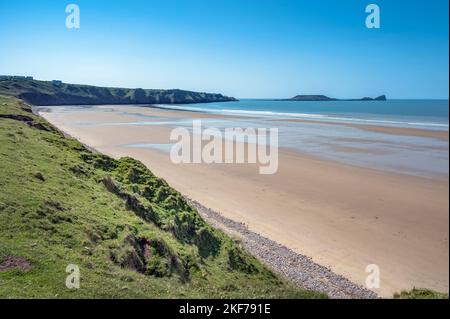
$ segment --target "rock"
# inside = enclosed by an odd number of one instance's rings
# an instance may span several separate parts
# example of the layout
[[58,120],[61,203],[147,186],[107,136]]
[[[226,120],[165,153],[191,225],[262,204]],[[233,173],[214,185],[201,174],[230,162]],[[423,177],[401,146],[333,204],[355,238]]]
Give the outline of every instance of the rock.
[[34,174],[35,175],[33,176],[39,180],[43,181],[44,183],[45,179],[45,178],[41,172],[38,172]]

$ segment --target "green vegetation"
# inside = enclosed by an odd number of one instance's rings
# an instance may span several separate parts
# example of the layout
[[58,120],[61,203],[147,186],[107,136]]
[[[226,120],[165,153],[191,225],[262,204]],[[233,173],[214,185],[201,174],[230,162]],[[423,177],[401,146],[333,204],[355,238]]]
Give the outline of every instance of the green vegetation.
[[403,291],[400,293],[394,294],[394,298],[397,299],[449,299],[449,295],[446,293],[441,293],[433,291],[434,290],[424,289],[415,288],[409,291]]
[[180,90],[164,90],[112,88],[51,82],[47,81],[27,80],[2,80],[0,83],[0,95],[7,95],[16,97],[34,105],[58,105],[111,104],[181,104],[232,101],[236,101],[234,98],[225,96],[221,94],[203,93]]
[[[155,176],[141,163],[130,158],[115,160],[103,155],[91,152],[76,140],[66,138],[43,119],[32,114],[28,104],[12,97],[0,96],[0,297],[7,298],[185,298],[323,298],[322,294],[297,289],[272,273],[228,236],[206,224],[195,210],[188,205],[182,196],[161,179]],[[68,289],[65,285],[67,264],[76,264],[81,268],[81,289]]]

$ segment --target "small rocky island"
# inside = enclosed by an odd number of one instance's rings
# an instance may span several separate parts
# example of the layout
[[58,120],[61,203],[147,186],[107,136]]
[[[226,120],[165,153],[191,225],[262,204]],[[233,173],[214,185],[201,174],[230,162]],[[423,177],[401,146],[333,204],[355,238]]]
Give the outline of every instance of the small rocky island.
[[387,100],[385,95],[382,95],[375,98],[366,97],[359,99],[341,99],[333,98],[323,95],[298,95],[294,97],[289,99],[284,99],[284,101],[385,101]]

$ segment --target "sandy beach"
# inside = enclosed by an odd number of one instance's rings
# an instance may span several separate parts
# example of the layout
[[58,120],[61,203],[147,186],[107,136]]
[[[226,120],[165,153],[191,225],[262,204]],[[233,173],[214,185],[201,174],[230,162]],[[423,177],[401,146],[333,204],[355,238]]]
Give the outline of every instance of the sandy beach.
[[[448,175],[440,178],[419,177],[348,165],[311,156],[287,149],[279,149],[279,171],[273,175],[259,175],[257,165],[247,164],[172,164],[167,153],[156,149],[128,147],[127,144],[144,143],[169,143],[171,128],[166,125],[83,125],[83,121],[93,121],[97,123],[127,123],[136,122],[133,112],[153,117],[178,118],[212,118],[211,114],[171,111],[150,108],[117,106],[121,112],[82,111],[70,112],[39,112],[50,122],[83,143],[115,158],[130,156],[142,161],[157,175],[165,179],[181,193],[235,221],[244,223],[251,230],[306,256],[361,285],[365,285],[367,264],[377,264],[380,270],[381,286],[373,291],[384,297],[391,297],[394,292],[415,287],[423,287],[445,292],[449,291],[449,218]],[[425,136],[448,140],[448,132],[432,133],[384,127],[360,126],[361,130],[381,130],[385,133],[394,134]]]
[[430,137],[448,141],[449,139],[449,130],[432,130],[413,128],[398,127],[394,127],[375,125],[371,125],[357,124],[341,122],[332,122],[312,120],[285,119],[284,121],[292,122],[311,123],[316,123],[326,125],[336,125],[336,124],[374,132],[385,133],[394,135],[413,136],[426,137]]

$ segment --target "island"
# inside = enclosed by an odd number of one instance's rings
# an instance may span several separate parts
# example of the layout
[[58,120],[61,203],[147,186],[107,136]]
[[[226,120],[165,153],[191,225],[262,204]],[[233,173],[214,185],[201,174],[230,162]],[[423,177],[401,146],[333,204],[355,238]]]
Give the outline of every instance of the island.
[[366,97],[359,99],[341,99],[333,98],[323,95],[298,95],[294,97],[289,99],[281,99],[284,101],[386,101],[387,99],[385,95],[381,95],[375,98]]

